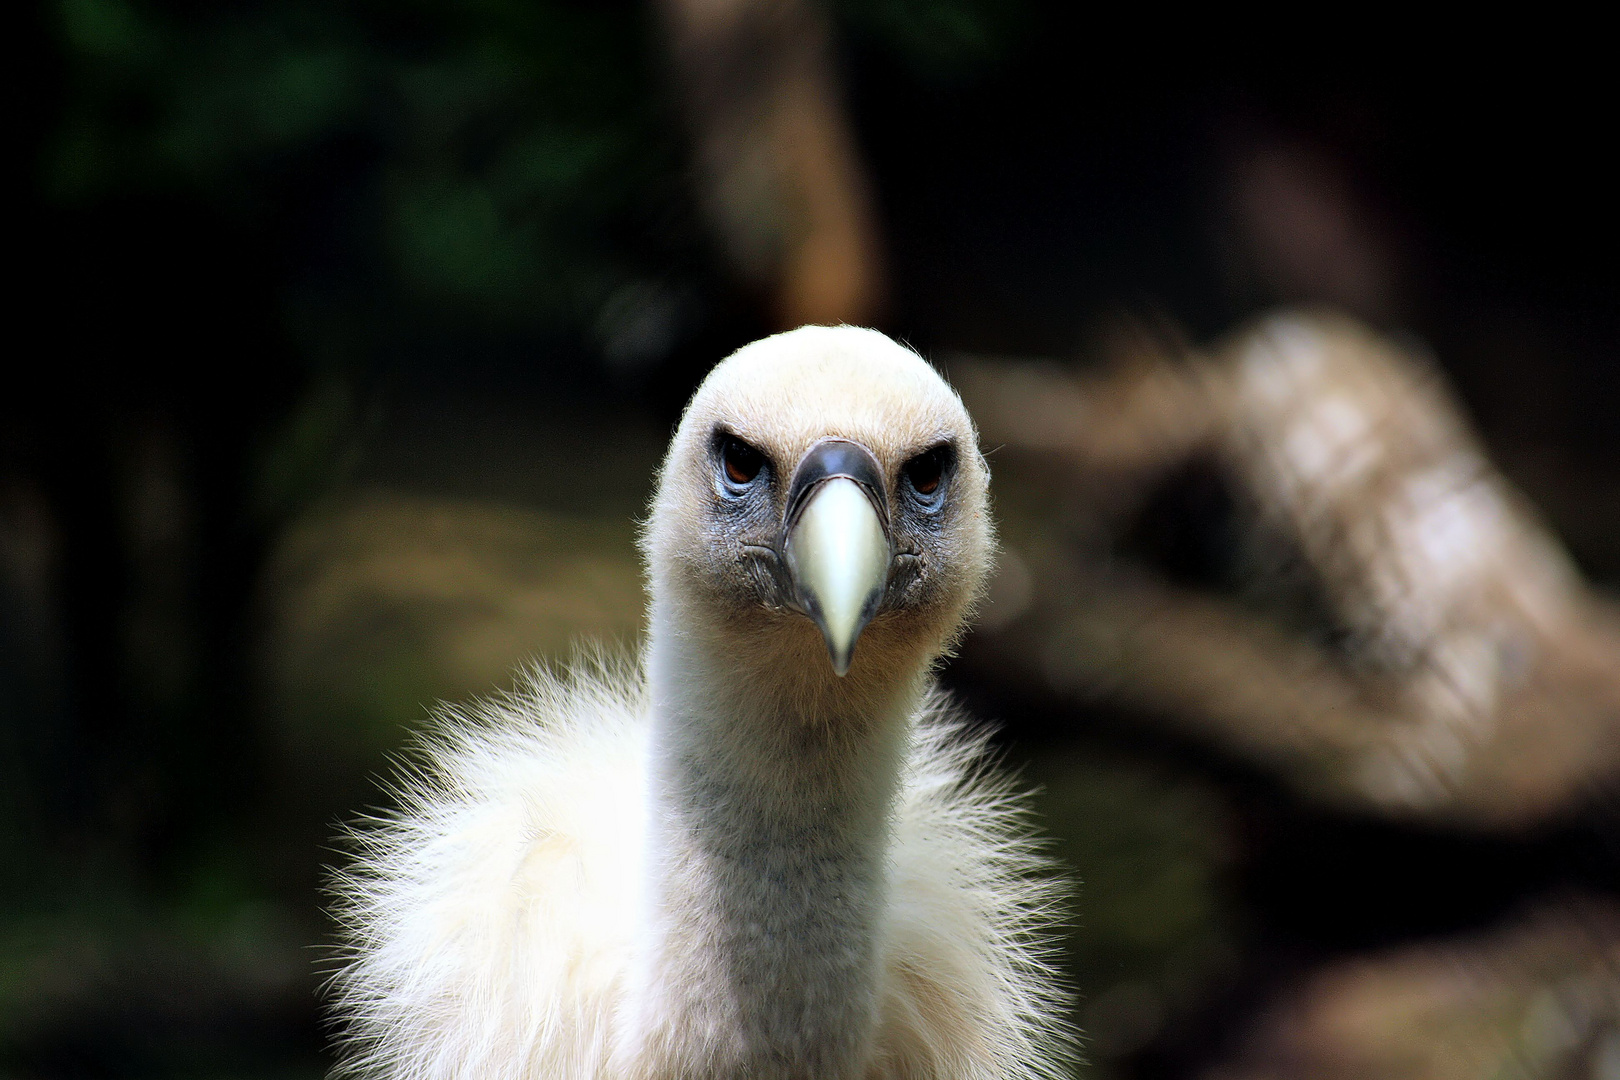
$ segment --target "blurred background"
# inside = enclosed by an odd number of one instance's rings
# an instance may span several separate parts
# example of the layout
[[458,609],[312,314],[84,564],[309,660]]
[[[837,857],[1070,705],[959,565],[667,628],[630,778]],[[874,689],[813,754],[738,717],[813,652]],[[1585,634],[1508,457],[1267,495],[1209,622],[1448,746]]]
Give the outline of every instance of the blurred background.
[[60,0],[19,11],[12,370],[0,399],[0,1076],[318,1077],[331,1061],[319,1001],[326,923],[320,886],[342,824],[389,802],[379,780],[437,702],[486,693],[585,636],[634,645],[643,606],[633,525],[678,408],[710,365],[751,338],[809,321],[873,324],[910,343],[953,378],[984,429],[1006,552],[981,624],[943,679],[1000,729],[1009,764],[1040,790],[1041,825],[1076,882],[1065,956],[1093,1078],[1620,1078],[1620,621],[1604,591],[1620,581],[1620,289],[1612,85],[1579,42],[1523,30],[1466,48],[1349,26],[1263,47],[1257,34],[1039,0],[653,0],[644,1]]

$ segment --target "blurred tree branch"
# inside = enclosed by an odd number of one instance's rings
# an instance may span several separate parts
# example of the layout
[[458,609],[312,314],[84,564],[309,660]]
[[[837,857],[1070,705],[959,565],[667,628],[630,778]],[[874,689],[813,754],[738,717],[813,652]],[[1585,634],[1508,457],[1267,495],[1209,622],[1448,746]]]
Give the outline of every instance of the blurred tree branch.
[[[1022,554],[1045,587],[1031,591],[1031,608],[977,646],[982,676],[1038,681],[1064,695],[1111,696],[1168,719],[1272,770],[1309,796],[1383,813],[1499,828],[1523,827],[1578,807],[1612,788],[1620,774],[1620,614],[1588,589],[1530,505],[1492,466],[1427,359],[1348,320],[1318,312],[1273,315],[1236,334],[1209,356],[1143,338],[1107,372],[1079,375],[1051,366],[956,361],[951,370],[990,443],[1003,443],[1015,463],[1064,470],[1079,527],[1067,539],[1029,545]],[[1195,458],[1211,462],[1233,494],[1241,527],[1222,543],[1224,587],[1202,589],[1116,552],[1138,509],[1165,477]]]
[[1565,898],[1543,902],[1503,925],[1455,940],[1424,943],[1330,964],[1282,995],[1243,1039],[1231,1061],[1206,1075],[1209,1080],[1467,1080],[1488,1076],[1609,1078],[1620,1068],[1620,913],[1609,903],[1591,898]]
[[778,325],[871,323],[881,308],[885,289],[882,248],[868,184],[844,110],[831,60],[828,19],[812,0],[660,0],[676,77],[693,135],[700,197],[732,266],[742,279],[768,296]]

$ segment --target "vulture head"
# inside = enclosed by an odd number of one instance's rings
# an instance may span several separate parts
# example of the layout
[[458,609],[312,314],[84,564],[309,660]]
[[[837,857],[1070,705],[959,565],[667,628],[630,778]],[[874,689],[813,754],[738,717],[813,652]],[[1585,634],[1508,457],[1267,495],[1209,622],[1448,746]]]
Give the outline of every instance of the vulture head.
[[694,394],[670,446],[644,541],[660,630],[703,639],[704,652],[725,657],[764,680],[843,694],[910,670],[920,675],[954,642],[984,584],[995,550],[987,496],[988,474],[972,422],[956,394],[922,358],[877,332],[853,327],[807,327],[751,343],[717,366]]

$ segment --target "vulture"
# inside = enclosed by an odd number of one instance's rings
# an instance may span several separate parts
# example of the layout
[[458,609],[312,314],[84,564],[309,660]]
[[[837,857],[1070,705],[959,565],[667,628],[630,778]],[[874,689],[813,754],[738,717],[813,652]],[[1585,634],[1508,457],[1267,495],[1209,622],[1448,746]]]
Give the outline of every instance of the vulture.
[[663,462],[640,541],[650,594],[645,642],[635,659],[588,653],[566,670],[532,670],[511,693],[444,713],[396,790],[399,808],[353,830],[354,858],[337,875],[335,913],[345,936],[332,993],[342,1037],[342,1073],[395,1080],[789,1080],[969,1080],[1066,1075],[1074,1055],[1065,994],[1051,961],[1062,890],[1041,859],[1020,794],[986,764],[985,738],[934,685],[934,669],[960,637],[994,562],[987,468],[960,398],[919,355],[871,329],[805,327],[748,344],[715,367],[689,401]]

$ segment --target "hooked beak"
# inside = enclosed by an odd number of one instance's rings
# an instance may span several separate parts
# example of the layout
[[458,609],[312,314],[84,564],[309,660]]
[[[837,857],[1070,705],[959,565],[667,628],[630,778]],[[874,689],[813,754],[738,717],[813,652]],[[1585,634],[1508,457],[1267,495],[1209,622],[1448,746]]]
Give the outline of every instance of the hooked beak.
[[874,458],[863,446],[843,440],[826,440],[814,447],[800,464],[792,484],[784,548],[785,561],[800,605],[822,632],[836,675],[847,674],[858,638],[882,602],[893,551],[881,511],[884,502],[881,473]]

